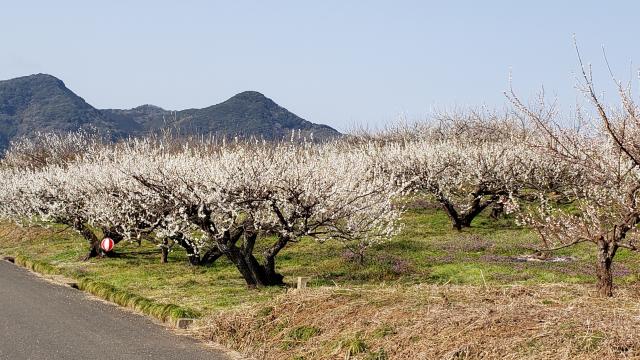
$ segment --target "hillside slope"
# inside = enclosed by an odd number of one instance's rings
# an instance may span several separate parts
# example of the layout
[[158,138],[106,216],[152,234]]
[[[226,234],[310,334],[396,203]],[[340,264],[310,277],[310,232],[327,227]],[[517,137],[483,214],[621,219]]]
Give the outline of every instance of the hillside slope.
[[62,81],[52,76],[43,74],[38,74],[0,82],[0,149],[4,148],[12,138],[31,134],[37,131],[41,132],[56,131],[74,131],[82,128],[93,127],[119,134],[119,127],[111,121],[105,118],[103,114],[67,88]]
[[292,130],[300,130],[302,135],[308,137],[312,134],[315,139],[324,139],[341,135],[336,130],[326,125],[315,124],[305,120],[290,112],[262,94],[254,91],[244,91],[219,104],[200,109],[190,109],[179,111],[169,111],[153,105],[145,105],[127,110],[108,109],[103,111],[106,117],[115,122],[132,121],[135,127],[146,133],[156,131],[163,128],[170,128],[184,135],[213,134],[220,136],[253,136],[273,140],[281,139],[290,136]]
[[12,139],[22,136],[28,136],[37,132],[65,132],[90,128],[109,135],[113,139],[129,136],[138,136],[170,129],[182,135],[202,135],[255,137],[273,140],[287,138],[293,130],[299,130],[301,135],[319,140],[340,136],[339,132],[329,126],[315,124],[305,120],[290,112],[262,94],[254,91],[242,92],[219,104],[200,109],[190,109],[179,111],[169,111],[153,105],[145,105],[126,110],[114,109],[96,109],[65,86],[62,81],[53,76],[44,74],[37,74],[3,81],[0,81],[0,152],[4,150]]

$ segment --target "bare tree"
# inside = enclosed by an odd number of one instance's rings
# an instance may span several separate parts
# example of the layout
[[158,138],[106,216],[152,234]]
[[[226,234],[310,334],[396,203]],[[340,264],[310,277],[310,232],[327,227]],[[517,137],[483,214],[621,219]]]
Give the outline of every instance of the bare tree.
[[507,96],[517,111],[537,127],[542,146],[537,148],[541,156],[547,156],[572,168],[577,175],[564,193],[572,199],[575,210],[557,204],[553,193],[539,191],[539,204],[526,206],[523,221],[538,230],[548,250],[563,248],[586,242],[593,243],[597,250],[597,291],[602,296],[613,296],[613,281],[612,266],[614,258],[620,248],[637,251],[638,227],[640,220],[640,208],[638,202],[640,194],[640,122],[637,116],[638,108],[632,100],[630,88],[624,88],[620,82],[615,81],[621,101],[621,108],[613,109],[605,106],[595,91],[591,70],[584,65],[576,45],[577,55],[581,70],[577,86],[596,111],[593,117],[578,108],[576,117],[580,126],[574,129],[563,127],[554,106],[545,104],[542,100],[536,105],[525,105],[511,89]]

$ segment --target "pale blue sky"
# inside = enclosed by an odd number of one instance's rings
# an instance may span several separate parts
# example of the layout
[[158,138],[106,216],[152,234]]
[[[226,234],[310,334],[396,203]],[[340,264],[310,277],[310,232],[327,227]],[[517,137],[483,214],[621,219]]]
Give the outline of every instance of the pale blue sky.
[[577,68],[571,33],[576,33],[585,59],[592,61],[604,84],[608,85],[600,47],[604,43],[610,61],[620,78],[630,78],[632,58],[640,63],[638,15],[640,7],[635,1],[330,1],[66,1],[0,0],[0,80],[40,72],[53,74],[97,108],[128,108],[147,103],[170,109],[202,107],[218,103],[243,90],[257,90],[306,119],[345,130],[354,124],[379,126],[397,119],[401,113],[411,120],[425,117],[434,108],[474,105],[503,106],[509,70],[513,68],[514,84],[525,98],[535,93],[543,83],[548,94],[557,94],[561,102],[570,105],[576,102],[573,75]]

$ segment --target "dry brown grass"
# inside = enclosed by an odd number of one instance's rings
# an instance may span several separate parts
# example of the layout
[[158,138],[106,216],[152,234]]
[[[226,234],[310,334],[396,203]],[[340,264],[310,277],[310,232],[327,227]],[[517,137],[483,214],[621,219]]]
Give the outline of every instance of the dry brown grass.
[[[640,306],[637,301],[640,290],[633,288],[617,289],[617,297],[609,299],[594,297],[591,286],[565,285],[491,287],[419,285],[410,287],[384,287],[351,289],[337,288],[310,289],[281,296],[268,307],[260,306],[220,313],[208,319],[206,325],[197,330],[200,336],[223,344],[258,359],[521,359],[603,359],[640,358]],[[314,329],[308,339],[296,338],[294,329]]]
[[38,226],[17,226],[15,223],[7,221],[0,221],[0,241],[4,247],[15,246],[25,243],[32,243],[36,239],[44,239],[60,233],[66,231],[66,228],[56,229]]

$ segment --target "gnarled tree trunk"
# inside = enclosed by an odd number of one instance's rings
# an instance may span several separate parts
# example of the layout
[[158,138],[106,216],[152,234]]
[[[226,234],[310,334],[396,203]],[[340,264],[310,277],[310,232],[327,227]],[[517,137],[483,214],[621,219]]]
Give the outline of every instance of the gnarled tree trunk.
[[209,265],[213,264],[216,260],[222,256],[223,256],[223,253],[216,247],[214,247],[206,252],[202,256],[200,261],[200,265]]
[[492,197],[483,200],[483,195],[474,195],[474,198],[468,209],[462,212],[458,211],[450,200],[443,196],[438,196],[437,198],[447,213],[452,223],[453,228],[459,231],[463,229],[471,226],[471,222],[487,207],[495,202],[496,198],[492,196]]
[[169,238],[180,246],[185,249],[188,257],[189,263],[194,266],[200,265],[200,257],[196,249],[186,238],[183,233],[177,233]]
[[[80,233],[89,243],[89,251],[83,258],[84,261],[91,259],[89,258],[107,256],[108,254],[103,251],[100,246],[102,239],[98,238],[92,230],[88,227],[86,223],[79,219],[74,220],[72,225],[74,229]],[[120,234],[111,229],[103,229],[104,237],[109,237],[113,240],[115,244],[119,243],[123,238]]]
[[84,262],[85,261],[96,256],[100,255],[100,240],[91,229],[87,226],[85,222],[80,219],[74,219],[72,225],[75,230],[85,239],[89,242],[89,253],[83,257]]
[[[224,237],[227,240],[222,243],[223,252],[229,260],[234,263],[249,287],[272,286],[276,286],[283,285],[283,276],[275,271],[275,257],[280,249],[275,249],[280,241],[276,243],[276,245],[265,252],[265,265],[261,265],[257,260],[253,254],[255,243],[257,239],[257,234],[252,231],[239,230],[233,233],[227,232]],[[244,236],[243,246],[238,247],[236,244],[241,236]],[[286,241],[282,246],[286,245]]]
[[490,217],[495,220],[496,220],[505,214],[505,210],[504,205],[503,203],[494,203],[494,204],[491,208],[491,210]]
[[[283,276],[275,272],[275,257],[280,249],[275,250],[271,256],[266,258],[268,265],[266,266],[259,263],[253,254],[255,243],[257,239],[257,235],[250,221],[239,224],[234,228],[219,232],[215,225],[211,220],[211,211],[205,207],[202,209],[193,207],[190,212],[193,222],[199,226],[211,239],[216,239],[216,248],[211,251],[209,255],[205,255],[205,258],[214,260],[223,255],[234,264],[246,282],[248,287],[252,288],[262,286],[283,285]],[[244,237],[242,245],[238,246],[238,242]],[[201,212],[205,216],[200,216]]]
[[597,243],[598,248],[596,274],[597,276],[597,291],[600,296],[607,297],[613,297],[613,278],[612,267],[613,259],[617,250],[617,244],[608,242],[602,238]]
[[161,252],[161,263],[167,263],[168,261],[168,256],[169,252],[168,241],[167,239],[163,239],[162,243]]
[[283,284],[283,276],[276,272],[275,265],[275,259],[279,252],[289,243],[290,239],[288,236],[279,235],[277,240],[275,244],[264,252],[265,263],[264,267],[266,280],[268,281],[270,285],[279,285]]

